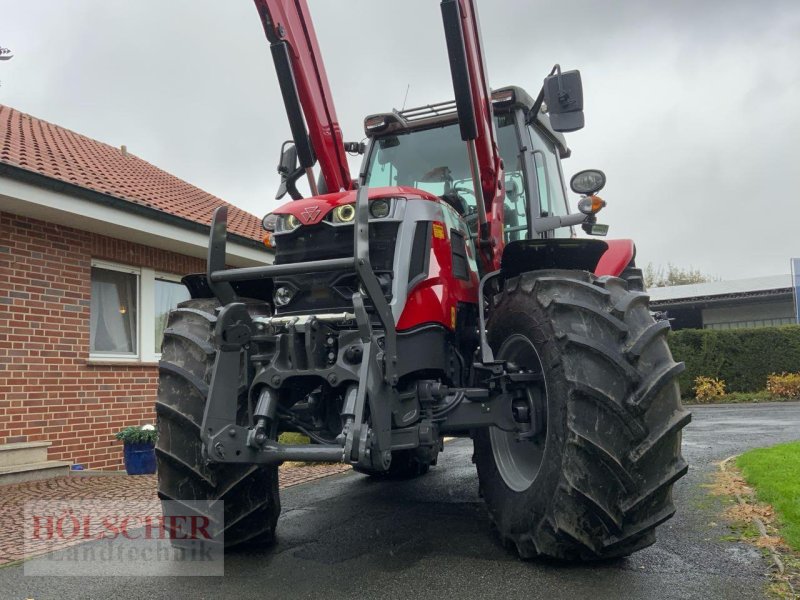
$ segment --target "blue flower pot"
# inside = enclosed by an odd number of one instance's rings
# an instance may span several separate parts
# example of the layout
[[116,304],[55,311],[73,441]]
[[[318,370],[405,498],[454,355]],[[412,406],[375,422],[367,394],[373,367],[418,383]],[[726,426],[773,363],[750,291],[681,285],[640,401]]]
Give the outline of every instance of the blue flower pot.
[[156,473],[155,443],[124,443],[124,463],[126,471],[128,475],[136,475],[152,474]]

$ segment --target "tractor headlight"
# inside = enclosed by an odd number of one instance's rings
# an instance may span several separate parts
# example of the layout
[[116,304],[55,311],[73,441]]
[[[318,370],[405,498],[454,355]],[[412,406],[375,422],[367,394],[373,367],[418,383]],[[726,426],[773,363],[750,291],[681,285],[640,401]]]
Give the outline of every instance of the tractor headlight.
[[377,199],[369,202],[369,211],[372,217],[377,218],[383,218],[387,217],[390,213],[390,209],[391,207],[389,199]]
[[296,292],[291,287],[285,286],[281,286],[276,289],[273,295],[273,299],[276,306],[282,307],[288,305],[291,301]]
[[263,229],[269,232],[274,232],[276,229],[277,223],[279,219],[278,215],[271,213],[265,216],[262,220],[262,225]]
[[277,217],[275,221],[275,232],[283,232],[292,231],[298,228],[301,224],[298,218],[291,214],[282,214],[280,215],[274,215]]
[[352,203],[339,206],[333,210],[333,222],[339,224],[350,223],[354,221],[355,217],[355,204]]

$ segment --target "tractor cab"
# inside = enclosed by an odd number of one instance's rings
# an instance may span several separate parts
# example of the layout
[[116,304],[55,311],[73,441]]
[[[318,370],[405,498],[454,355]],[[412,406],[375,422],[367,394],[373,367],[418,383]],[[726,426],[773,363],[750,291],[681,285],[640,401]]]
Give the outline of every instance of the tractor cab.
[[[477,237],[477,200],[467,150],[460,136],[455,100],[406,110],[368,116],[365,120],[365,132],[370,140],[366,158],[367,185],[371,188],[393,186],[408,186],[434,194],[453,207],[468,224],[473,239]],[[571,230],[568,226],[537,234],[533,221],[544,217],[569,215],[561,161],[571,155],[563,135],[553,130],[546,114],[537,111],[535,119],[530,113],[535,101],[520,87],[505,87],[493,92],[492,99],[496,137],[504,167],[503,237],[505,243],[537,237],[571,237]]]

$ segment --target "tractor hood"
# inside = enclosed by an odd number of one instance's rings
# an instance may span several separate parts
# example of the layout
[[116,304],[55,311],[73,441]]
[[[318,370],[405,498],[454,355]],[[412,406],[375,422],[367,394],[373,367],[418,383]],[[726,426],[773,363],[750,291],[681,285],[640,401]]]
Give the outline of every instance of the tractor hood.
[[[302,225],[313,225],[318,223],[332,210],[338,206],[355,203],[357,191],[350,191],[336,192],[289,202],[274,210],[271,214],[282,215],[294,215]],[[404,186],[369,188],[369,200],[392,197],[419,198],[435,202],[441,202],[440,198],[430,193],[416,188]]]

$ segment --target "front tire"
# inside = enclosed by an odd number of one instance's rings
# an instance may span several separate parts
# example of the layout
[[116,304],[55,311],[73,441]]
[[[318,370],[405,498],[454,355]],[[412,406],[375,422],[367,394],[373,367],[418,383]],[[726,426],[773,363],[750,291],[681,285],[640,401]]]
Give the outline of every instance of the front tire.
[[[212,336],[219,302],[213,299],[194,299],[182,303],[170,315],[165,333],[159,372],[159,386],[156,406],[158,437],[156,452],[158,467],[158,493],[165,517],[176,511],[176,504],[168,501],[202,501],[211,504],[220,500],[224,501],[224,545],[226,549],[241,545],[258,546],[272,543],[280,507],[277,466],[242,465],[209,463],[204,457],[200,429],[216,353]],[[246,419],[247,389],[243,384],[240,389],[239,400],[241,416]],[[251,312],[259,311],[262,305],[252,304]],[[214,520],[210,510],[204,516]],[[181,514],[186,514],[186,509],[178,509]],[[197,504],[189,512],[196,512]]]
[[681,430],[690,420],[690,414],[682,408],[676,378],[684,366],[673,361],[665,339],[669,324],[653,322],[645,293],[629,291],[625,282],[617,278],[597,278],[587,272],[541,271],[510,279],[494,304],[488,323],[488,338],[497,356],[543,376],[535,395],[543,397],[537,435],[531,441],[517,441],[514,434],[485,428],[474,435],[475,457],[481,490],[493,523],[504,542],[515,547],[522,558],[541,556],[570,560],[594,560],[626,556],[655,542],[655,528],[673,515],[672,484],[688,471],[680,452]]

